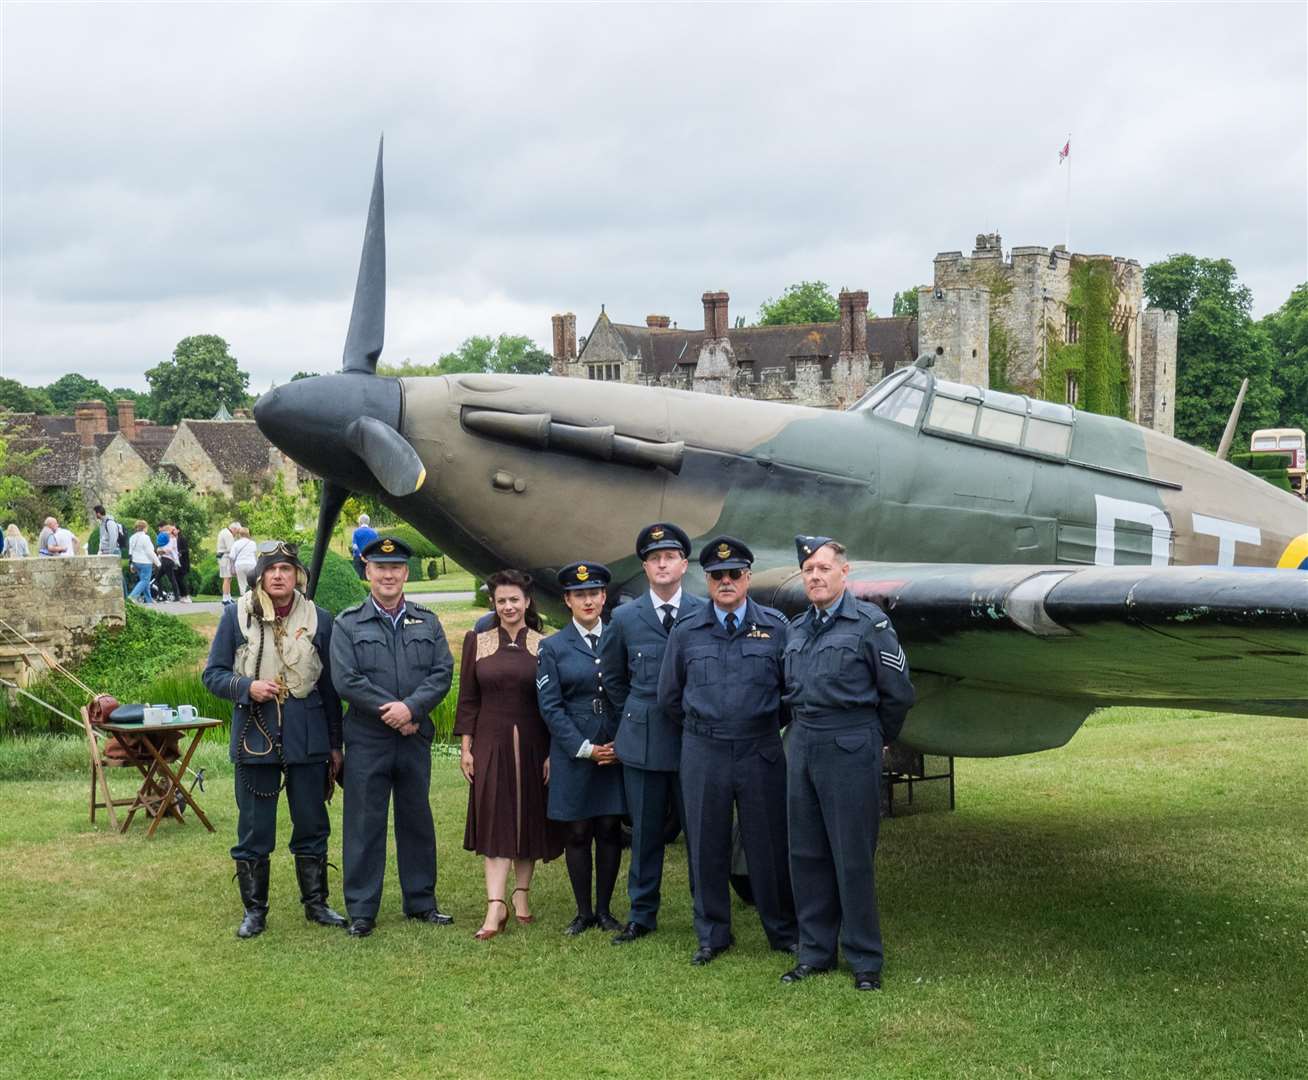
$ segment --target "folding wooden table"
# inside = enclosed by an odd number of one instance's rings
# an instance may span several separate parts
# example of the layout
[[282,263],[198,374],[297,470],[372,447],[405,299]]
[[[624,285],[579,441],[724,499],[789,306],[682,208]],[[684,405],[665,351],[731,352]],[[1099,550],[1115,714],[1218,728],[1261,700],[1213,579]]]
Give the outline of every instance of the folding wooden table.
[[[183,782],[190,761],[204,731],[222,724],[222,719],[198,718],[161,724],[104,723],[100,729],[124,737],[132,737],[145,752],[135,764],[142,777],[142,782],[134,800],[129,805],[120,831],[126,833],[138,809],[143,811],[151,820],[146,836],[152,837],[163,818],[170,815],[181,823],[185,822],[176,798],[178,794],[211,833],[215,830]],[[179,732],[193,732],[192,737],[183,754],[171,765],[161,752],[167,737]]]

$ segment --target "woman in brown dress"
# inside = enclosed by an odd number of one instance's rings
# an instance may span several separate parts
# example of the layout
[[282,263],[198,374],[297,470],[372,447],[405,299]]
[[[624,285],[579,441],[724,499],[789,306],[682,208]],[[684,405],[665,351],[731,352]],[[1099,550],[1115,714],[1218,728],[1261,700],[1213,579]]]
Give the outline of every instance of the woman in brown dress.
[[468,631],[463,647],[455,733],[462,737],[461,769],[470,786],[464,848],[483,855],[488,904],[485,921],[474,937],[486,941],[507,927],[509,909],[505,899],[510,862],[516,879],[512,897],[516,919],[523,924],[534,922],[527,899],[537,859],[549,861],[563,852],[562,833],[546,815],[549,774],[549,733],[538,710],[535,680],[541,622],[533,604],[530,576],[508,569],[492,575],[487,581],[495,606],[494,626],[484,632]]

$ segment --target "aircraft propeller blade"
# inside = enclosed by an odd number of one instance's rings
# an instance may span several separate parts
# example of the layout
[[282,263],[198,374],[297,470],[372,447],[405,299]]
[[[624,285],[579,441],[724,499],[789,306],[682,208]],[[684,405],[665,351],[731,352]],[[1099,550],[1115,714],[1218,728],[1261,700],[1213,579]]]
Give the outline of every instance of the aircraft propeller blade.
[[375,173],[349,328],[343,356],[343,371],[374,374],[383,347],[385,316],[386,281],[385,222],[383,178],[383,138],[379,142]]
[[425,479],[425,468],[416,452],[404,437],[392,427],[370,416],[360,416],[349,424],[344,432],[346,445],[362,460],[385,490],[395,496],[411,495],[420,489]]
[[309,573],[307,595],[310,600],[314,598],[328,546],[343,504],[350,495],[349,489],[324,479],[322,483],[319,514],[312,561]]

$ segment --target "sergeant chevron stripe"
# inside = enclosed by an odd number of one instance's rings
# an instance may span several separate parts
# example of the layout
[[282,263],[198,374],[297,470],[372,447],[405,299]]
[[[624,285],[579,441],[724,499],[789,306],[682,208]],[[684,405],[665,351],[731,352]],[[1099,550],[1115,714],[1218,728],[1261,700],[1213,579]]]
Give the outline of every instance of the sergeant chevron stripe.
[[544,687],[549,682],[550,678],[549,674],[545,674],[536,679],[535,682],[538,690]]
[[878,652],[882,661],[886,666],[891,667],[901,672],[905,671],[906,661],[906,657],[901,646],[896,653],[892,653],[885,651]]

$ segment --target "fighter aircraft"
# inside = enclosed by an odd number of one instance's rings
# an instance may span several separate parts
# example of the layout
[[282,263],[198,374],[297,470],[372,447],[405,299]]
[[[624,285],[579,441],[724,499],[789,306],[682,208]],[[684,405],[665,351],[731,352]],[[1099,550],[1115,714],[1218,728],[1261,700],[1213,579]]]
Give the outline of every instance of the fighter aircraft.
[[[919,697],[901,740],[926,752],[964,756],[1005,756],[1061,746],[1096,707],[1126,703],[1308,717],[1308,573],[1308,536],[1308,506],[1198,448],[1119,419],[936,378],[925,360],[891,374],[845,412],[617,383],[535,376],[473,374],[399,379],[376,376],[386,314],[382,156],[380,147],[342,371],[276,387],[256,403],[255,418],[270,441],[323,479],[313,583],[344,500],[352,491],[373,493],[468,569],[484,576],[506,566],[529,570],[550,607],[557,567],[578,559],[604,561],[614,572],[613,596],[645,588],[632,543],[639,528],[653,520],[675,520],[698,542],[722,532],[745,539],[756,553],[753,594],[791,614],[806,604],[792,542],[798,532],[836,536],[851,550],[850,588],[890,613],[910,658]],[[694,567],[687,585],[704,590]]]

